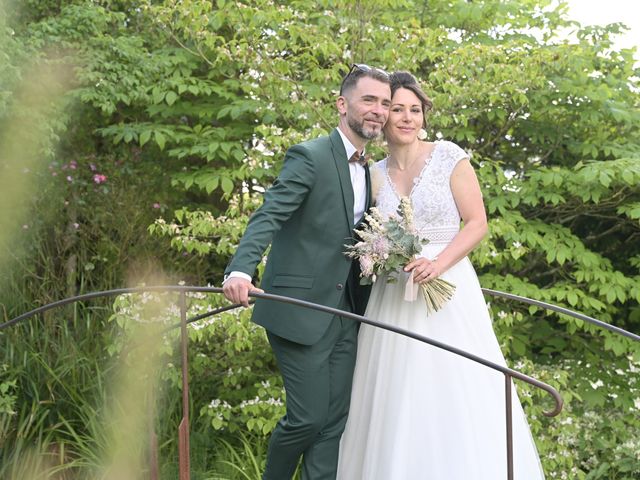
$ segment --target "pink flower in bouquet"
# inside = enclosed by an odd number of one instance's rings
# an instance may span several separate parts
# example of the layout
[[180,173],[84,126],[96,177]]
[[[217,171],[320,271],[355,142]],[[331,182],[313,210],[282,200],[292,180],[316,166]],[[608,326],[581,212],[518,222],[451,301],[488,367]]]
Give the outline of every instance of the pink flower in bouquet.
[[378,237],[373,240],[372,245],[372,250],[375,255],[380,259],[384,259],[388,258],[389,254],[390,246],[388,241],[386,237]]
[[359,258],[359,261],[361,270],[361,274],[366,277],[369,277],[373,275],[374,271],[373,272],[375,262],[372,257],[368,255],[364,255]]

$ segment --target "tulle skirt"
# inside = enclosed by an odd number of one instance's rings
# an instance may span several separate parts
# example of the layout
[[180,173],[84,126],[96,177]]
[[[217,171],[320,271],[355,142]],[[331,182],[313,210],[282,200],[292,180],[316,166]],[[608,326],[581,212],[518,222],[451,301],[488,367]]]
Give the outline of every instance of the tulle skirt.
[[[507,478],[505,381],[502,373],[438,348],[374,327],[362,324],[359,334],[358,351],[349,418],[341,441],[338,480],[501,480]],[[506,365],[493,330],[487,306],[475,272],[468,259],[464,258],[442,276],[456,285],[454,297],[438,312],[428,315],[421,295],[416,302],[404,301],[404,282],[390,283],[380,280],[374,285],[366,317],[398,326],[472,353],[498,364]],[[536,480],[544,478],[538,455],[523,410],[513,389],[514,480]],[[425,246],[424,256],[433,258],[443,246],[429,245]]]

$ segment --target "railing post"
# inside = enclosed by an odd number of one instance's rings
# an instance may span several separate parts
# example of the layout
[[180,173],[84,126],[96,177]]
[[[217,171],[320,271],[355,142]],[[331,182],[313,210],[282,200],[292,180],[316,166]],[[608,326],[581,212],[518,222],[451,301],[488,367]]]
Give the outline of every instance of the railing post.
[[505,373],[505,390],[506,412],[506,432],[507,454],[507,476],[508,480],[513,480],[514,478],[513,440],[512,409],[512,377],[507,373]]
[[149,418],[149,480],[159,480],[160,476],[160,469],[158,465],[158,436],[156,433],[155,424],[155,405],[153,391],[153,384],[151,384],[149,400],[151,406],[149,409],[150,413]]
[[189,393],[188,370],[187,343],[186,303],[185,298],[185,292],[181,291],[179,297],[179,304],[181,321],[180,325],[181,329],[181,346],[182,368],[182,391],[183,417],[180,423],[179,430],[179,480],[190,480],[189,426]]

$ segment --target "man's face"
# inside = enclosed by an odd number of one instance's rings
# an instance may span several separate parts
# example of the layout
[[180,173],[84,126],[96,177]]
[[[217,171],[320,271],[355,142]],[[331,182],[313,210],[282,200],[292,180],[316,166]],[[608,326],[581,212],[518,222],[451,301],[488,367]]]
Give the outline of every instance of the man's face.
[[346,122],[348,126],[356,135],[365,140],[370,140],[377,137],[381,132],[387,120],[391,101],[390,89],[389,85],[369,77],[361,77],[353,89],[339,99],[338,104],[339,111],[346,114]]

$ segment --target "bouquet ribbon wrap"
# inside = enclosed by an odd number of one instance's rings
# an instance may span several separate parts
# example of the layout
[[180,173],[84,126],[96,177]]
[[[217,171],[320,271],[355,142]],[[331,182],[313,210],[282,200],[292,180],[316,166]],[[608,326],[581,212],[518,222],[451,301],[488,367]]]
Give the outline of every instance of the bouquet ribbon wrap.
[[409,302],[413,302],[417,300],[418,293],[420,285],[414,282],[414,271],[412,270],[409,276],[405,285],[404,300]]

